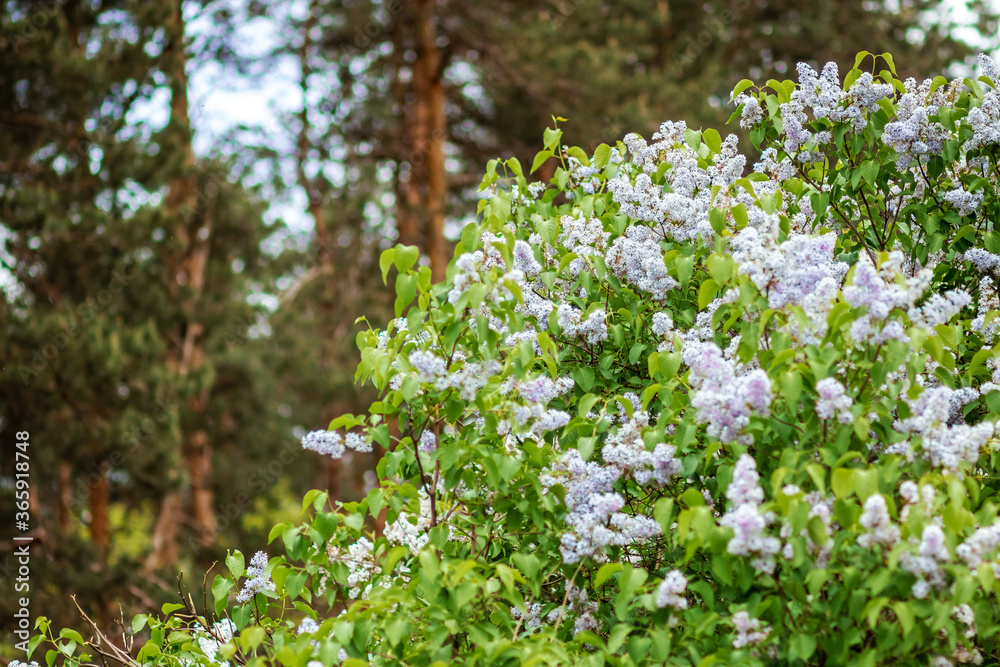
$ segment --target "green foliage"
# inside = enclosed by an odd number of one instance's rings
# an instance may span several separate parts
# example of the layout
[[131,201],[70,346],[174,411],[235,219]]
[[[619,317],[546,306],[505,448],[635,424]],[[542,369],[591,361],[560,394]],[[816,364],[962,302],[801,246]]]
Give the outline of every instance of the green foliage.
[[[345,415],[310,441],[357,449],[382,446],[377,485],[361,502],[339,504],[315,490],[303,499],[307,522],[279,524],[269,534],[274,558],[230,556],[210,586],[214,604],[206,609],[171,609],[132,623],[147,638],[138,662],[323,665],[722,664],[862,665],[970,661],[993,649],[1000,626],[995,423],[1000,380],[993,259],[998,194],[996,140],[969,144],[982,128],[970,122],[998,104],[993,79],[946,83],[933,91],[895,77],[892,57],[863,54],[857,60],[890,87],[882,89],[854,68],[826,113],[807,82],[741,86],[740,113],[765,153],[759,166],[745,178],[735,139],[667,122],[651,145],[634,135],[591,156],[561,146],[558,128],[546,133],[544,148],[561,162],[548,183],[529,185],[518,163],[490,162],[477,222],[465,227],[446,281],[435,285],[405,245],[384,252],[383,275],[396,268],[397,318],[383,331],[361,333],[358,379],[372,382],[380,394],[365,416]],[[899,141],[901,124],[922,115],[921,131],[940,134],[941,151]],[[43,619],[40,628],[69,663],[82,662],[75,638],[54,636]]]

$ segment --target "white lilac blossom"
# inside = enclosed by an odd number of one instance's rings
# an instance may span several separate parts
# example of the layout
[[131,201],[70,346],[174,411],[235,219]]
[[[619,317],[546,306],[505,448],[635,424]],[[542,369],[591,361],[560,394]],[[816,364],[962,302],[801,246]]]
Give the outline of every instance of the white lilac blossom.
[[964,253],[964,259],[972,263],[982,272],[991,272],[1000,271],[1000,255],[993,254],[982,248],[971,248]]
[[668,291],[677,287],[676,281],[669,276],[664,260],[664,254],[656,234],[651,228],[639,225],[627,228],[625,233],[614,241],[604,257],[608,268],[616,277],[626,280],[640,290],[649,293],[655,301],[664,301]]
[[888,340],[909,341],[899,320],[889,319],[895,309],[911,311],[930,283],[931,271],[925,268],[919,271],[912,277],[903,279],[904,255],[898,251],[892,251],[878,271],[865,261],[859,261],[855,266],[852,284],[843,288],[844,299],[852,306],[868,308],[866,314],[854,321],[850,333],[856,341],[868,341],[874,344],[880,344]]
[[522,272],[526,276],[535,277],[541,272],[542,266],[538,261],[535,256],[531,246],[526,242],[522,240],[516,240],[514,245],[513,256],[513,268]]
[[921,324],[930,330],[939,324],[947,322],[972,301],[971,296],[963,290],[950,290],[942,294],[932,294],[922,306],[909,308],[908,316],[916,323]]
[[331,431],[316,430],[305,435],[302,439],[301,444],[304,449],[327,455],[335,459],[341,458],[345,451],[344,441],[341,435],[337,432]]
[[[641,485],[654,484],[662,487],[669,483],[670,479],[681,471],[681,462],[674,457],[676,447],[663,443],[657,444],[652,451],[647,451],[642,435],[642,428],[649,425],[649,417],[646,412],[636,409],[632,418],[625,421],[607,438],[602,453],[605,462],[619,469],[622,477],[631,476]],[[634,397],[634,403],[638,403],[638,397]]]
[[[951,138],[951,134],[941,123],[929,121],[929,117],[937,115],[938,105],[925,105],[921,102],[926,99],[926,91],[930,89],[919,86],[913,78],[908,78],[904,84],[907,92],[901,96],[896,106],[896,120],[886,124],[883,131],[883,140],[897,152],[897,168],[906,170],[914,161],[918,161],[927,156],[940,154],[946,140]],[[967,148],[972,140],[966,143]]]
[[409,355],[408,359],[415,372],[415,376],[418,382],[431,385],[435,390],[442,391],[452,388],[457,389],[460,397],[464,400],[472,400],[478,391],[488,383],[493,376],[500,372],[501,366],[499,362],[493,359],[476,362],[464,361],[460,367],[449,370],[446,360],[429,350],[413,350]]
[[697,410],[696,420],[707,425],[707,433],[725,442],[744,441],[748,439],[740,436],[740,431],[749,424],[750,415],[768,416],[772,397],[770,380],[763,370],[757,369],[738,377],[733,364],[724,358],[721,349],[713,343],[686,341],[682,350],[682,360],[690,369],[690,382],[695,391],[691,399],[691,406]]
[[[513,421],[518,427],[527,427],[528,433],[536,439],[542,438],[546,433],[563,427],[570,421],[570,415],[564,411],[547,407],[552,400],[571,391],[575,385],[571,378],[563,377],[553,380],[544,375],[522,381],[509,381],[501,386],[501,392],[506,393],[515,388],[525,403],[511,405]],[[523,439],[523,428],[517,432],[518,439]]]
[[611,233],[604,231],[603,224],[599,218],[595,217],[586,218],[582,213],[576,216],[565,215],[561,218],[559,242],[568,252],[576,254],[578,257],[570,261],[566,268],[569,275],[574,277],[587,268],[587,261],[590,256],[603,256],[607,249],[607,243]]
[[943,386],[924,389],[915,400],[907,399],[911,407],[911,416],[894,424],[896,431],[920,436],[924,457],[933,465],[941,468],[948,472],[957,472],[963,461],[974,463],[979,457],[982,447],[994,435],[995,425],[991,422],[982,422],[973,426],[965,424],[949,424],[955,398],[955,390]]
[[429,539],[428,532],[431,526],[432,501],[426,490],[420,488],[418,492],[419,500],[419,514],[415,515],[407,511],[402,511],[394,522],[386,525],[383,534],[390,543],[408,547],[412,554],[416,554],[426,545]]
[[252,558],[250,563],[246,570],[247,581],[244,584],[242,589],[237,596],[237,600],[241,602],[245,602],[249,600],[259,593],[275,592],[276,588],[274,583],[266,573],[266,569],[268,562],[268,558],[265,552],[259,550]]
[[234,637],[237,629],[234,623],[229,619],[223,619],[212,624],[208,632],[202,632],[200,631],[195,633],[199,646],[209,661],[217,664],[221,667],[228,667],[230,663],[227,661],[221,661],[217,660],[217,654],[222,645],[229,643]]
[[374,554],[374,545],[366,538],[360,537],[345,550],[331,542],[327,548],[327,554],[331,563],[338,562],[347,566],[348,570],[347,583],[349,587],[348,596],[352,599],[367,599],[372,587],[371,583],[375,576],[381,573],[381,567],[376,561]]
[[817,415],[824,420],[832,419],[836,414],[837,421],[842,424],[850,424],[853,420],[851,409],[853,402],[850,396],[846,396],[844,386],[834,378],[830,377],[817,382],[816,387],[819,398],[816,404]]
[[319,624],[313,619],[309,617],[304,617],[295,631],[297,635],[306,634],[315,634],[319,629]]
[[748,646],[754,646],[759,644],[766,639],[770,631],[770,626],[761,623],[758,619],[750,617],[746,611],[739,611],[732,617],[732,622],[736,630],[737,634],[733,641],[733,646],[736,650]]
[[750,129],[761,123],[764,117],[758,98],[742,93],[736,97],[734,101],[737,106],[742,105],[741,114],[740,125],[742,129]]
[[752,557],[751,564],[762,572],[772,573],[774,569],[774,556],[780,551],[780,543],[778,539],[765,534],[765,529],[774,519],[773,513],[759,511],[765,495],[758,482],[759,478],[753,458],[743,453],[737,462],[733,472],[733,479],[726,492],[731,508],[720,520],[720,526],[732,528],[735,534],[727,546],[727,551],[734,555]]
[[869,496],[864,505],[862,514],[859,521],[865,532],[858,537],[858,544],[863,547],[870,548],[877,546],[892,547],[900,541],[900,529],[892,524],[884,497],[877,493]]
[[684,596],[687,585],[687,580],[683,573],[677,570],[672,570],[666,575],[658,588],[656,602],[657,607],[662,608],[671,607],[678,610],[688,609],[688,601]]
[[[971,642],[976,635],[975,620],[974,612],[968,604],[964,604],[953,608],[952,614],[958,622],[964,625],[965,629],[963,633],[964,637]],[[971,663],[975,665],[982,664],[983,660],[982,654],[975,646],[967,647],[961,643],[957,643],[955,650],[951,657],[957,662],[962,663]]]
[[954,206],[958,211],[959,215],[966,216],[976,211],[982,203],[984,198],[984,192],[979,192],[971,193],[961,188],[956,188],[943,193],[942,198]]
[[646,517],[628,515],[619,511],[626,502],[621,495],[612,491],[613,484],[619,477],[618,470],[595,462],[584,462],[576,449],[570,449],[550,469],[543,472],[541,480],[545,488],[561,483],[565,490],[565,502],[568,512],[565,520],[570,530],[562,535],[560,548],[564,562],[575,563],[592,556],[599,561],[606,560],[605,546],[628,546],[637,541],[650,539],[660,534],[659,523]]
[[654,335],[665,337],[669,335],[673,330],[674,324],[673,320],[670,314],[664,311],[657,312],[652,315],[652,324],[651,329]]
[[510,607],[512,618],[516,621],[521,621],[527,630],[533,631],[541,627],[542,623],[541,613],[542,609],[541,603],[535,602],[526,604],[526,614],[516,607]]
[[599,309],[591,312],[586,319],[582,319],[580,310],[568,304],[564,303],[557,308],[558,323],[564,334],[570,337],[583,339],[589,345],[596,345],[607,339],[608,335],[605,310]]
[[769,308],[779,309],[789,306],[802,306],[811,320],[814,337],[825,334],[827,315],[848,268],[845,263],[834,261],[833,256],[836,237],[832,234],[817,236],[793,234],[783,243],[777,244],[779,229],[777,216],[771,216],[759,228],[747,227],[729,239],[729,246],[742,274],[747,275],[768,299]]
[[912,589],[913,596],[919,599],[925,598],[929,592],[931,587],[942,588],[946,585],[945,571],[941,568],[941,563],[946,563],[950,557],[945,541],[945,536],[941,528],[933,523],[924,528],[918,550],[916,555],[910,552],[905,552],[900,556],[899,563],[902,568],[917,577]]
[[[654,144],[648,144],[639,135],[629,134],[623,140],[631,155],[631,163],[641,170],[633,183],[626,169],[620,169],[618,175],[607,182],[607,187],[622,214],[656,225],[663,236],[681,240],[692,240],[698,237],[711,238],[713,232],[708,220],[709,209],[712,204],[711,185],[728,185],[724,183],[713,183],[711,174],[699,165],[699,154],[683,143],[686,124],[682,122],[665,122],[653,136]],[[730,178],[737,170],[736,165],[743,157],[722,158],[734,163],[724,165],[719,162],[720,156],[713,158],[715,175],[719,178]],[[671,166],[663,175],[667,188],[653,182],[650,176],[662,162]]]
[[433,432],[429,430],[424,430],[420,435],[418,447],[419,451],[428,454],[433,453],[437,447],[437,438]]
[[967,119],[973,135],[965,142],[963,149],[968,152],[977,150],[1000,143],[1000,97],[995,90],[987,89],[979,106],[970,108]]
[[994,578],[1000,579],[1000,565],[997,561],[997,550],[1000,545],[1000,521],[996,521],[992,525],[979,528],[963,542],[956,547],[956,554],[970,569],[971,573],[975,574],[980,564],[989,563],[992,569]]
[[350,432],[346,434],[345,443],[347,448],[363,453],[370,453],[372,450],[372,443],[370,439],[358,433]]
[[549,623],[559,623],[567,616],[576,618],[573,630],[574,636],[585,630],[596,631],[600,625],[595,615],[599,607],[598,603],[590,600],[586,589],[575,585],[570,579],[566,584],[567,589],[565,596],[568,604],[554,609],[549,612],[546,619]]

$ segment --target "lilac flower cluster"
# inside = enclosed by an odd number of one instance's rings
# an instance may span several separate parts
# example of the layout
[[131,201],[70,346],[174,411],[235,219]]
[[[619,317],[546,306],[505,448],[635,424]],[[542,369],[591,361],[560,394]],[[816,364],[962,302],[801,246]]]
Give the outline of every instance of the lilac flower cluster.
[[963,188],[959,187],[945,192],[942,196],[943,199],[954,206],[957,210],[959,215],[966,216],[976,211],[982,203],[984,199],[984,193],[981,191],[972,193],[967,191]]
[[682,351],[682,360],[690,369],[690,382],[695,391],[691,399],[691,406],[697,411],[696,420],[707,425],[708,434],[725,442],[741,441],[746,442],[748,438],[740,436],[740,431],[749,424],[750,415],[768,416],[772,397],[770,380],[764,370],[756,369],[738,378],[732,363],[726,360],[718,346],[710,342],[686,341]]
[[571,416],[564,411],[549,408],[548,404],[554,399],[571,391],[575,385],[571,377],[561,377],[553,380],[545,375],[522,381],[510,379],[501,387],[501,392],[509,392],[512,388],[516,390],[525,403],[516,403],[511,406],[514,423],[521,427],[527,427],[530,434],[537,439],[541,439],[545,433],[561,428],[569,422]]
[[627,281],[641,290],[647,292],[657,301],[665,301],[667,291],[677,287],[676,281],[668,275],[668,271],[664,262],[664,254],[655,233],[651,228],[639,225],[628,227],[624,234],[616,239],[606,254],[605,261],[608,268],[616,277]]
[[586,268],[588,258],[599,255],[603,256],[607,249],[607,245],[610,233],[605,231],[601,220],[593,216],[588,219],[582,213],[576,216],[566,215],[561,218],[561,228],[559,242],[568,252],[576,254],[578,257],[570,261],[566,268],[568,274],[575,277]]
[[945,541],[944,531],[937,524],[931,524],[924,527],[917,555],[910,552],[904,552],[899,559],[900,567],[918,577],[911,590],[916,599],[925,599],[931,587],[944,588],[947,583],[944,570],[940,567],[942,563],[946,563],[950,557]]
[[431,499],[427,492],[422,488],[418,491],[420,507],[418,516],[406,511],[401,512],[396,521],[386,526],[383,534],[390,543],[408,547],[411,553],[416,554],[426,545],[429,539],[428,531],[431,526]]
[[[217,659],[218,652],[222,645],[231,642],[237,631],[236,625],[229,619],[223,619],[212,624],[210,632],[199,631],[195,633],[200,648],[209,662],[216,664],[220,667],[229,667],[230,663],[226,661],[221,661]],[[194,664],[191,660],[187,664]]]
[[930,283],[931,272],[924,268],[910,278],[902,279],[904,256],[900,251],[893,251],[878,271],[868,263],[862,260],[855,265],[853,283],[843,288],[844,299],[853,307],[867,307],[867,313],[852,324],[851,335],[856,340],[880,344],[888,340],[909,341],[901,324],[897,319],[889,319],[894,309],[903,309],[919,316],[921,311],[913,311],[915,302],[923,295]]
[[816,387],[819,398],[816,404],[817,415],[823,420],[827,420],[836,415],[838,422],[842,424],[850,424],[853,420],[851,409],[853,402],[850,396],[846,396],[844,386],[834,378],[828,377],[817,382]]
[[268,558],[266,553],[258,550],[252,558],[250,563],[246,570],[247,581],[245,581],[242,589],[238,594],[236,599],[240,602],[246,602],[259,593],[275,592],[276,588],[274,583],[266,573]]
[[580,310],[568,304],[564,303],[559,306],[557,310],[558,323],[564,334],[572,338],[581,338],[589,345],[594,346],[607,339],[608,335],[606,320],[606,312],[602,309],[598,309],[591,312],[586,319],[582,319]]
[[352,599],[367,599],[372,589],[372,581],[381,571],[381,567],[374,557],[374,546],[371,541],[364,537],[360,537],[348,547],[346,551],[332,542],[327,546],[327,554],[331,563],[339,562],[347,566],[348,570],[347,583],[349,587],[348,596]]
[[903,83],[906,91],[900,98],[896,106],[897,120],[887,123],[883,132],[883,140],[896,151],[898,169],[905,169],[923,157],[938,154],[943,150],[945,141],[951,138],[951,132],[940,123],[929,119],[938,114],[938,104],[922,104],[927,98],[929,90],[929,81],[918,85],[914,78],[909,78]]
[[327,455],[334,459],[338,459],[342,457],[345,451],[344,441],[341,435],[334,431],[315,430],[307,434],[302,438],[301,443],[304,449]]
[[658,588],[656,602],[657,607],[661,608],[671,607],[678,610],[688,609],[688,601],[684,596],[687,586],[687,580],[683,573],[677,570],[672,570],[666,575]]
[[676,447],[663,443],[657,444],[652,452],[647,450],[642,435],[642,428],[648,425],[649,417],[646,412],[636,409],[631,420],[626,421],[612,434],[607,438],[601,454],[607,464],[617,467],[622,477],[631,476],[641,485],[654,484],[661,487],[667,485],[672,477],[680,472],[681,462],[674,457]]
[[734,102],[737,106],[741,106],[741,112],[740,127],[743,129],[750,129],[761,123],[764,119],[764,115],[758,99],[753,96],[742,93],[735,98]]
[[956,554],[970,569],[971,573],[975,574],[979,565],[987,562],[991,567],[994,578],[1000,580],[1000,564],[997,560],[997,551],[1000,546],[1000,521],[995,521],[992,525],[980,527],[956,548]]
[[900,529],[893,524],[888,512],[885,499],[880,493],[870,495],[865,502],[859,522],[865,531],[858,539],[858,544],[863,547],[870,548],[877,546],[892,547],[900,541]]
[[628,546],[637,541],[650,539],[660,534],[659,523],[646,517],[629,515],[619,511],[625,504],[624,498],[611,490],[620,475],[614,467],[606,467],[596,462],[584,462],[576,449],[570,449],[541,478],[542,484],[547,488],[560,483],[565,487],[565,503],[569,512],[565,519],[571,531],[562,534],[560,550],[564,561],[571,564],[592,556],[597,561],[606,560],[605,548],[612,545]]
[[[995,89],[987,89],[980,106],[971,108],[968,115],[968,122],[974,134],[966,141],[963,147],[965,151],[972,151],[1000,143],[1000,97]],[[984,54],[980,54],[979,63],[983,70],[985,75],[990,77],[995,84],[1000,84],[1000,78],[997,74],[998,67],[994,60]]]
[[798,323],[793,318],[790,323],[790,333],[809,342],[818,342],[826,332],[828,314],[848,268],[845,263],[834,261],[833,254],[836,238],[833,234],[814,236],[793,233],[784,243],[777,243],[779,229],[777,216],[770,216],[756,228],[747,227],[729,239],[729,247],[741,273],[748,276],[767,297],[769,306],[775,310],[797,305],[802,307],[810,321],[809,332],[798,331]]
[[766,639],[771,629],[768,625],[761,623],[758,619],[750,617],[746,611],[739,611],[732,617],[732,622],[736,630],[737,634],[733,641],[733,646],[736,650],[748,646],[754,646],[759,644]]
[[776,538],[766,535],[764,531],[774,519],[773,513],[759,511],[764,498],[763,492],[758,483],[759,478],[754,459],[744,453],[737,462],[733,472],[733,478],[726,492],[730,505],[730,510],[720,520],[720,525],[734,529],[735,534],[727,546],[727,551],[733,555],[753,557],[751,563],[757,569],[767,573],[772,573],[775,565],[774,556],[780,551],[780,541]]
[[600,624],[595,615],[599,607],[598,603],[590,600],[586,589],[575,585],[571,579],[566,581],[566,595],[567,605],[558,607],[549,612],[546,619],[551,623],[559,623],[565,616],[576,617],[573,632],[574,636],[585,630],[595,631],[599,628]]
[[[895,422],[894,427],[897,431],[919,436],[924,457],[933,465],[941,468],[948,472],[957,473],[963,461],[974,462],[978,460],[982,447],[994,435],[995,423],[987,421],[971,426],[965,423],[949,425],[956,396],[956,390],[941,386],[926,389],[914,400],[907,399],[911,407],[911,417]],[[968,399],[968,395],[962,394],[958,400]]]
[[[418,382],[432,385],[435,390],[442,391],[452,388],[457,389],[461,398],[468,401],[473,400],[478,391],[488,383],[502,368],[497,360],[486,360],[479,362],[465,362],[461,368],[449,371],[446,360],[438,356],[433,351],[416,349],[410,352],[408,358],[409,363],[413,368]],[[460,360],[465,356],[456,354],[456,358]]]
[[[659,227],[662,234],[678,240],[693,240],[700,235],[707,240],[714,235],[708,220],[708,209],[712,204],[711,186],[729,187],[741,176],[745,158],[735,152],[735,144],[727,138],[727,149],[714,157],[712,167],[707,170],[699,165],[699,154],[683,143],[686,124],[667,122],[652,136],[654,144],[648,144],[639,135],[629,134],[623,140],[631,155],[631,164],[641,170],[633,182],[628,168],[619,169],[618,175],[608,181],[607,186],[621,213],[635,219],[651,223]],[[666,188],[655,183],[650,176],[662,162],[671,166],[664,174]]]

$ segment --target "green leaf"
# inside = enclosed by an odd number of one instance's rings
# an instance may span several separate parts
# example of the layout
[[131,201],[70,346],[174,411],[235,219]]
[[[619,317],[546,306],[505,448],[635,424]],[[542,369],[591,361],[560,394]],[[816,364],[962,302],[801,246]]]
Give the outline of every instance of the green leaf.
[[863,162],[860,168],[862,176],[869,185],[874,188],[876,183],[879,172],[878,162],[871,160]]
[[814,652],[816,647],[816,639],[814,635],[806,633],[801,633],[793,636],[789,644],[791,656],[799,658],[807,663]]
[[866,470],[855,469],[853,477],[854,485],[859,499],[863,502],[870,496],[878,491],[878,470],[874,468]]
[[837,498],[844,498],[854,492],[854,487],[853,482],[855,470],[850,468],[838,468],[833,471],[831,486],[834,493]]
[[551,245],[555,244],[558,237],[558,223],[556,219],[552,217],[540,218],[536,221],[536,230],[543,240]]
[[531,169],[529,173],[533,173],[543,164],[550,158],[553,157],[553,150],[544,150],[538,153],[537,153],[533,161]]
[[707,128],[702,133],[702,139],[706,145],[710,148],[713,153],[717,154],[721,152],[722,140],[718,131],[713,128]]
[[731,100],[735,100],[741,93],[750,88],[755,84],[749,79],[743,79],[737,83],[733,90],[731,94]]
[[594,156],[594,167],[598,170],[603,169],[609,162],[611,154],[611,148],[608,144],[602,143],[595,149]]
[[[399,244],[394,249],[393,263],[399,273],[404,273],[410,270],[419,258],[419,249],[414,246],[406,246]],[[385,276],[386,271],[383,267],[383,275]],[[381,265],[381,257],[380,259],[380,267]],[[386,256],[384,251],[383,256]]]
[[395,248],[389,248],[382,252],[380,256],[379,263],[382,274],[383,283],[387,285],[387,280],[389,269],[393,266],[395,258]]
[[698,302],[699,310],[702,310],[715,299],[719,289],[718,285],[714,279],[708,279],[703,282],[699,289],[698,296]]
[[225,562],[233,578],[236,579],[242,576],[245,570],[245,563],[243,554],[238,551],[235,551],[228,554]]

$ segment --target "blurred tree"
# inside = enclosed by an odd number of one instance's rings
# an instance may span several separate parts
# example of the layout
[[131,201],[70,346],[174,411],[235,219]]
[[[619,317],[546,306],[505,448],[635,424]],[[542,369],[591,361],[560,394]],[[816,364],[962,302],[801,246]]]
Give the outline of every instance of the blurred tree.
[[[181,6],[178,0],[41,3],[5,1],[0,43],[0,138],[5,148],[0,167],[0,259],[6,298],[0,300],[0,430],[5,438],[24,430],[31,432],[33,534],[37,538],[32,562],[33,604],[53,615],[76,615],[65,602],[67,592],[78,593],[94,617],[109,623],[120,600],[155,601],[150,581],[172,590],[154,571],[165,567],[170,581],[178,561],[207,568],[224,546],[247,541],[240,518],[299,457],[289,455],[277,470],[273,464],[280,443],[291,444],[291,423],[276,401],[277,379],[267,361],[267,294],[276,292],[281,268],[262,252],[262,242],[275,231],[264,224],[261,198],[233,182],[233,161],[195,159],[191,147]],[[266,541],[262,526],[252,537],[257,544]]]

